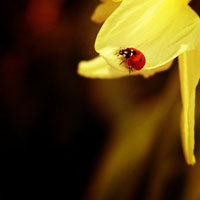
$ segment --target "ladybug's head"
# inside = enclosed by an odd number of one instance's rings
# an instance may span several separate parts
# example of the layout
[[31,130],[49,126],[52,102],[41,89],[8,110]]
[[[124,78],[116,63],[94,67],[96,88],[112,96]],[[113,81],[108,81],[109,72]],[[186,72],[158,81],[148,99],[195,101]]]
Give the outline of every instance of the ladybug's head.
[[131,49],[129,48],[127,48],[119,51],[119,55],[121,55],[125,57],[127,59],[130,57],[131,53]]

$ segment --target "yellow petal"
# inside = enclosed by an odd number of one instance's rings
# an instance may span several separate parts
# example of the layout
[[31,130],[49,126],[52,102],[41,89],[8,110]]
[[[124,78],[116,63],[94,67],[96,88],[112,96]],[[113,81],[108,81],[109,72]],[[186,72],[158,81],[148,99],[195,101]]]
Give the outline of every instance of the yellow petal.
[[110,15],[120,4],[120,2],[118,1],[106,0],[104,1],[96,7],[96,8],[91,18],[91,20],[97,23],[101,23],[105,21]]
[[183,2],[187,4],[190,3],[191,0],[182,0]]
[[118,71],[114,69],[114,70],[107,64],[103,58],[100,56],[88,61],[81,61],[78,66],[78,74],[85,77],[90,78],[116,78],[120,77],[125,76],[125,73]]
[[106,61],[101,57],[100,56],[88,61],[81,61],[78,66],[78,74],[85,77],[90,78],[118,78],[126,76],[135,75],[142,75],[146,78],[147,78],[155,74],[155,73],[167,70],[172,64],[172,61],[158,68],[151,70],[144,70],[143,72],[139,71],[135,71],[130,74],[129,73],[127,68],[125,72],[124,72],[117,70],[106,63]]
[[200,53],[200,46],[199,48],[193,51],[186,52],[179,56],[179,63],[180,61],[179,68],[180,78],[181,90],[183,106],[182,110],[181,123],[182,138],[183,148],[186,160],[188,164],[194,164],[195,162],[194,149],[194,135],[195,113],[195,108],[196,86],[197,86],[200,76],[200,61],[199,57]]
[[173,63],[173,60],[171,60],[171,61],[161,66],[150,70],[146,69],[139,71],[138,71],[136,75],[139,74],[143,76],[145,78],[149,78],[149,77],[154,75],[155,74],[159,72],[165,71],[169,69]]
[[123,0],[120,5],[105,22],[100,31],[97,37],[95,45],[96,51],[113,67],[121,71],[126,71],[126,68],[119,64],[121,60],[120,56],[116,56],[121,48],[133,47],[143,52],[146,58],[146,66],[140,71],[147,69],[152,69],[167,63],[185,51],[196,48],[200,42],[200,20],[197,14],[185,3],[179,0],[133,0],[135,1],[127,0]]

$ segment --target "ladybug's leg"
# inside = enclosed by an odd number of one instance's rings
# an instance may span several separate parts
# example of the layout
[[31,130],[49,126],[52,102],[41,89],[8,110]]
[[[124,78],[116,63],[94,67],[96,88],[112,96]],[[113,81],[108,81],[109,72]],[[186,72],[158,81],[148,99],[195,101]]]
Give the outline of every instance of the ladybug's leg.
[[120,65],[124,62],[127,60],[123,60],[120,64]]
[[122,50],[121,50],[115,54],[117,55],[118,56],[119,56],[123,55]]
[[133,73],[133,68],[129,65],[129,75],[132,71]]

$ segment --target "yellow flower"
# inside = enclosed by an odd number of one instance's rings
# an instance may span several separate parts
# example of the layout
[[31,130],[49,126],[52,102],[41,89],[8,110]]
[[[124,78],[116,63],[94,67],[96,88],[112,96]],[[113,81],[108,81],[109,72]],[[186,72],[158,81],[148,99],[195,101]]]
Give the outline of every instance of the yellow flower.
[[100,55],[92,60],[79,62],[78,73],[81,75],[90,78],[117,78],[125,76],[129,76],[128,70],[124,65],[120,65],[121,59],[117,54],[121,48],[133,47],[140,50],[146,56],[146,65],[142,70],[133,72],[129,75],[135,75],[140,74],[146,77],[150,76],[157,72],[165,70],[169,68],[174,58],[178,57],[182,99],[183,105],[181,123],[182,140],[185,157],[188,164],[195,164],[194,149],[194,116],[196,87],[200,77],[200,61],[198,57],[200,54],[200,17],[188,6],[189,0],[128,0],[118,1],[104,0],[97,8],[91,19],[99,23],[105,21],[97,36],[95,44],[95,49]]

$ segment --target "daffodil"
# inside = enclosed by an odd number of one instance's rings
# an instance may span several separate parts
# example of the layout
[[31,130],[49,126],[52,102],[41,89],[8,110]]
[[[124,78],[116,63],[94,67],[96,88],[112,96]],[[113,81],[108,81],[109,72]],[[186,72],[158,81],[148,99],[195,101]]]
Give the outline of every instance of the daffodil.
[[[181,91],[183,105],[181,117],[181,125],[182,141],[185,158],[188,164],[195,164],[194,147],[194,129],[195,101],[196,87],[200,77],[200,18],[188,4],[190,0],[125,0],[121,1],[117,0],[104,0],[96,9],[91,19],[99,23],[104,22],[97,36],[95,44],[95,49],[99,54],[99,56],[89,61],[83,61],[79,63],[78,72],[81,75],[90,78],[116,78],[139,74],[148,77],[158,72],[168,69],[175,58],[178,56]],[[141,51],[146,56],[146,63],[143,69],[137,71],[135,70],[129,74],[125,63],[121,64],[121,57],[117,55],[120,50],[127,47],[135,48]]]

